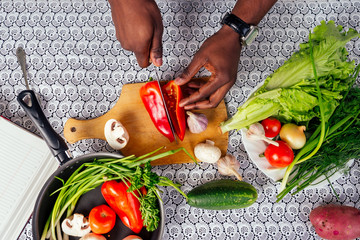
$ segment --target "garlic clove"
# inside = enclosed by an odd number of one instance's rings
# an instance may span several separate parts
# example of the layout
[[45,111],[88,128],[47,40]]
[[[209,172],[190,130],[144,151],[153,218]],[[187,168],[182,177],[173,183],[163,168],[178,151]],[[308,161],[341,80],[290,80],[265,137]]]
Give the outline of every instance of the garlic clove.
[[242,178],[238,171],[240,169],[240,165],[239,161],[237,161],[235,157],[229,154],[226,155],[226,156],[219,159],[217,163],[219,173],[226,176],[230,176],[234,175],[238,180],[242,181]]
[[198,113],[194,113],[190,111],[188,111],[186,112],[189,117],[187,118],[187,122],[189,129],[190,132],[193,133],[200,133],[206,130],[206,129],[208,125],[208,120],[205,114]]
[[114,119],[111,119],[106,122],[104,129],[104,133],[106,140],[109,144],[110,146],[116,150],[120,150],[126,146],[129,140],[129,135],[127,131],[123,125],[118,121]]
[[254,123],[249,126],[249,128],[246,133],[246,136],[248,139],[256,141],[257,140],[261,140],[273,145],[278,146],[280,145],[276,142],[270,139],[265,136],[265,131],[263,126],[259,123]]
[[213,141],[208,140],[207,139],[205,143],[199,143],[195,146],[194,151],[195,156],[202,162],[213,163],[217,162],[220,159],[221,155],[221,150],[216,146],[215,145]]

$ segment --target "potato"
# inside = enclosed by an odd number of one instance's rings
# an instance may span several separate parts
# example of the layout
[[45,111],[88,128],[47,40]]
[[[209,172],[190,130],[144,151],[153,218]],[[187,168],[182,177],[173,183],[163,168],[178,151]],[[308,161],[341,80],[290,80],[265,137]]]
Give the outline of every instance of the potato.
[[312,210],[309,217],[311,222],[314,227],[316,232],[321,238],[335,240],[339,239],[343,240],[354,239],[360,236],[360,210],[353,207],[330,204],[329,205],[323,206],[318,207]]

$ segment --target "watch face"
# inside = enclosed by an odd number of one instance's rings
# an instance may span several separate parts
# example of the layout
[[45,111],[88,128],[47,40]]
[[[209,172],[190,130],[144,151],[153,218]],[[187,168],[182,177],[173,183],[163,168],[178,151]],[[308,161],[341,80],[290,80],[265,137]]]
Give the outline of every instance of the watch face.
[[247,45],[251,44],[258,34],[259,31],[257,27],[255,26],[250,26],[250,30],[248,34],[244,37],[243,37],[242,41],[243,39],[243,44],[246,45]]

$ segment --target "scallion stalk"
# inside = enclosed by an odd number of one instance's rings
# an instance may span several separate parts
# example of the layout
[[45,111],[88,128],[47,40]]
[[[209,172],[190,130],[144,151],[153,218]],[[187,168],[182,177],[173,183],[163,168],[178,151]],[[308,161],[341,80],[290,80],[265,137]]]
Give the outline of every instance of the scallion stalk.
[[298,154],[293,161],[287,168],[283,178],[282,181],[280,188],[280,192],[284,190],[286,187],[287,182],[292,171],[294,166],[298,163],[304,162],[305,161],[309,159],[316,154],[316,153],[320,148],[325,138],[325,131],[326,133],[325,125],[324,106],[322,102],[322,97],[317,74],[314,57],[313,54],[313,48],[311,36],[311,31],[309,34],[310,56],[311,61],[315,80],[316,82],[317,96],[319,104],[318,103],[320,110],[320,121],[321,121],[320,125],[321,127],[320,132],[320,136],[317,141],[315,149],[303,158]]
[[[50,195],[58,194],[56,201],[49,217],[45,225],[41,239],[42,240],[46,239],[49,231],[53,240],[57,240],[57,227],[66,211],[66,218],[72,214],[79,199],[82,195],[94,189],[99,186],[104,182],[110,180],[130,180],[137,174],[144,174],[143,171],[138,171],[141,166],[155,160],[169,156],[178,152],[183,151],[197,163],[195,159],[183,148],[172,150],[153,156],[152,155],[163,148],[159,148],[154,151],[139,157],[135,157],[134,155],[118,159],[113,159],[109,158],[103,159],[94,159],[94,162],[85,163],[78,167],[66,181],[58,178],[64,185]],[[143,224],[147,226],[145,221],[149,221],[149,228],[154,229],[157,225],[156,221],[160,218],[151,215],[159,211],[148,209],[152,206],[141,206],[142,211],[146,214],[146,219]],[[166,177],[159,177],[154,173],[156,176],[157,185],[162,186],[169,186],[173,187],[178,191],[186,198],[187,198],[186,194],[179,188],[180,185],[176,184]],[[148,186],[151,193],[159,197],[155,189],[155,185]],[[140,204],[153,204],[153,200],[149,201],[143,201],[144,196],[143,195]],[[142,179],[141,184],[146,183]]]

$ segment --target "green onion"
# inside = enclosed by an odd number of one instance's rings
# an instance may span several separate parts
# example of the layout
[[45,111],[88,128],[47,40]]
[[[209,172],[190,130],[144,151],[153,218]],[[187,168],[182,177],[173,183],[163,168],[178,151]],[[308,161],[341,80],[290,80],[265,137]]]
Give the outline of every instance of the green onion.
[[152,156],[150,156],[162,149],[162,147],[149,153],[139,157],[133,155],[118,159],[105,158],[103,159],[96,159],[92,162],[85,163],[78,167],[66,181],[57,177],[55,178],[62,182],[63,186],[56,190],[50,195],[58,194],[53,208],[45,225],[41,239],[44,240],[50,231],[53,240],[57,239],[56,231],[61,219],[66,211],[66,217],[71,215],[80,197],[84,194],[94,189],[99,186],[104,182],[110,180],[128,180],[131,184],[131,191],[137,190],[142,186],[146,186],[148,193],[144,196],[140,194],[140,210],[142,214],[144,222],[144,226],[146,226],[148,231],[154,231],[157,227],[160,219],[159,214],[159,210],[157,204],[157,199],[161,200],[157,193],[158,189],[155,185],[164,186],[169,186],[173,187],[187,199],[186,195],[179,187],[180,185],[176,184],[166,177],[162,176],[160,177],[155,173],[151,172],[150,162],[162,158],[172,155],[180,151],[184,151],[193,161],[197,163],[195,159],[183,148],[172,150]]
[[320,136],[318,140],[317,138],[317,143],[315,149],[305,157],[301,159],[302,154],[297,154],[295,158],[291,164],[288,167],[285,173],[281,184],[280,191],[283,191],[285,188],[289,177],[291,172],[292,172],[294,166],[298,163],[304,162],[305,161],[311,158],[320,148],[324,140],[325,136],[325,121],[324,110],[324,106],[322,102],[321,90],[320,89],[319,82],[316,69],[315,62],[313,54],[313,48],[311,36],[311,31],[309,34],[310,56],[311,61],[314,74],[314,77],[316,82],[317,96],[319,104],[318,104],[320,108],[320,115],[321,125]]

